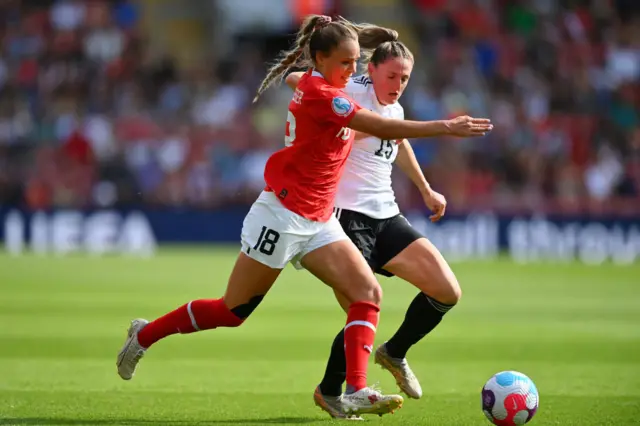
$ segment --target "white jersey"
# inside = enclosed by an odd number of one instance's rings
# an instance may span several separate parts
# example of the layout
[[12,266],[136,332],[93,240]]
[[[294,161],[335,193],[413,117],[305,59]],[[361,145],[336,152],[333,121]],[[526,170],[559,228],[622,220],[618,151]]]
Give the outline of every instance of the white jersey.
[[[399,208],[395,200],[395,196],[391,183],[392,165],[396,158],[398,151],[396,140],[382,140],[376,137],[369,137],[355,141],[351,152],[347,160],[344,172],[339,184],[336,198],[335,207],[355,211],[376,219],[386,219],[399,214]],[[386,118],[404,119],[404,110],[399,103],[384,106],[379,103],[375,94],[372,81],[366,76],[358,76],[351,79],[343,91],[358,103],[362,108],[366,108]]]

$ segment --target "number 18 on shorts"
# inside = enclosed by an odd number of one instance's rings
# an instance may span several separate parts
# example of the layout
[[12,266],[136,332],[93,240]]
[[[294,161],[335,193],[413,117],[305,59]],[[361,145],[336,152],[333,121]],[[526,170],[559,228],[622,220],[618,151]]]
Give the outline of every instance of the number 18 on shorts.
[[251,258],[267,266],[277,269],[282,269],[291,261],[297,269],[301,269],[300,260],[307,254],[316,249],[337,241],[348,239],[338,221],[333,215],[328,222],[317,222],[309,220],[291,211],[284,207],[273,192],[263,191],[252,206],[244,221],[241,235],[242,251]]

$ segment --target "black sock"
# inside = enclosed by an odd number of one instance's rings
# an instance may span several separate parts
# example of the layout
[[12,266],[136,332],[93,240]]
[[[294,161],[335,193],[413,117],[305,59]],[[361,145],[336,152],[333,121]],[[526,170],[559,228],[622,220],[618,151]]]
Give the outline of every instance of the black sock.
[[331,348],[331,352],[327,364],[324,376],[319,386],[322,394],[328,396],[338,396],[342,394],[342,386],[346,378],[346,361],[344,337],[344,328],[338,334],[334,340]]
[[414,298],[407,311],[403,322],[395,334],[385,345],[387,352],[391,357],[398,358],[405,358],[409,348],[419,341],[436,327],[440,322],[445,313],[449,311],[453,306],[441,303],[421,292]]

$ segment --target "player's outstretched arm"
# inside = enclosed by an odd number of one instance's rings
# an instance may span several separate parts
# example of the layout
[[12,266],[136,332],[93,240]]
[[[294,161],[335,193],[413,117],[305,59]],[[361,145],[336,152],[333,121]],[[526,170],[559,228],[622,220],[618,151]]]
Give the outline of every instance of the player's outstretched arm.
[[304,72],[292,72],[285,78],[285,82],[293,91],[296,88],[300,80],[304,74]]
[[460,116],[450,120],[427,121],[423,122],[416,121],[392,119],[383,117],[375,113],[365,109],[360,109],[354,116],[349,123],[349,127],[357,131],[366,133],[377,137],[381,139],[396,139],[430,137],[449,135],[449,136],[470,137],[483,136],[493,128],[489,119]]

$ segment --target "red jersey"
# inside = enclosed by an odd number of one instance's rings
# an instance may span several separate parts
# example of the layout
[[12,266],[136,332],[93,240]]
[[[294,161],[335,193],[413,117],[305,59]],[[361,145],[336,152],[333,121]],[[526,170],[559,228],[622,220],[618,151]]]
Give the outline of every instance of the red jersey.
[[360,106],[336,87],[330,86],[320,73],[310,70],[300,80],[289,106],[287,125],[285,135],[285,148],[274,153],[267,162],[264,173],[267,189],[275,193],[286,208],[310,220],[325,222],[331,217],[338,184],[343,172],[346,160],[353,146],[354,132],[347,127]]

